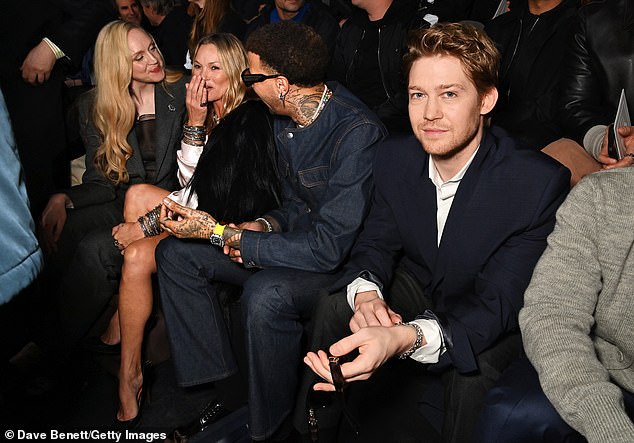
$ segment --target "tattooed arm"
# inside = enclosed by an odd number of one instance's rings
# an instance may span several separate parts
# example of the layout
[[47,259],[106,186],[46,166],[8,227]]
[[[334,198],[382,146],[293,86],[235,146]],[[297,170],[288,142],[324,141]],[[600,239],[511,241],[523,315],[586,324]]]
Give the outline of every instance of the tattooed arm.
[[[217,221],[210,215],[206,212],[189,208],[181,205],[168,198],[164,198],[161,210],[160,223],[162,228],[178,238],[196,238],[209,240]],[[225,227],[222,236],[226,246],[232,249],[239,249],[242,230],[234,225]]]
[[212,216],[205,212],[189,208],[181,205],[168,198],[164,198],[161,210],[160,222],[162,229],[179,238],[196,238],[208,240],[217,222]]

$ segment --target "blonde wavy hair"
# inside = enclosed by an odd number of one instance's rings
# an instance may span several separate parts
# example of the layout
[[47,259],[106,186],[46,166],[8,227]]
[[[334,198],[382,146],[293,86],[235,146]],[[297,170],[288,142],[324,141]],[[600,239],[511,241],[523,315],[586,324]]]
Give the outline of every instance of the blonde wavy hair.
[[[248,61],[245,49],[240,41],[234,35],[227,33],[215,33],[204,37],[198,41],[194,54],[194,59],[200,47],[209,44],[214,45],[217,49],[221,65],[229,79],[229,84],[223,98],[224,104],[224,110],[223,117],[232,111],[244,101],[247,89],[241,78],[241,74],[248,66]],[[206,119],[205,126],[209,128],[213,125],[212,121],[213,113],[209,112]]]
[[[105,25],[98,35],[95,46],[94,67],[96,79],[95,98],[92,115],[93,123],[101,137],[101,143],[97,150],[94,161],[98,169],[102,171],[105,177],[116,185],[129,182],[129,177],[126,167],[126,163],[133,153],[133,149],[127,140],[128,136],[134,125],[136,114],[136,108],[133,101],[130,87],[132,80],[132,60],[128,43],[128,35],[131,30],[137,29],[152,37],[138,25],[124,21],[118,20]],[[180,78],[180,74],[170,74],[161,84],[176,82]]]
[[194,15],[194,20],[192,25],[192,29],[190,33],[188,45],[191,54],[194,54],[198,42],[202,37],[219,31],[218,27],[221,21],[230,8],[230,0],[205,0],[203,9],[194,3],[191,3],[189,8]]

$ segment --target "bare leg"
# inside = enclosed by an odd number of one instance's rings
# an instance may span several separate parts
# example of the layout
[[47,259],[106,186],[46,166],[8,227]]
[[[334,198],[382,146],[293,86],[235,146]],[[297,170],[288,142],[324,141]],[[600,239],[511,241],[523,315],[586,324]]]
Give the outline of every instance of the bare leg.
[[119,313],[121,336],[121,364],[119,372],[119,390],[120,408],[117,416],[118,420],[125,421],[134,418],[138,413],[137,396],[143,384],[141,369],[142,345],[145,325],[152,309],[152,291],[151,276],[156,270],[154,251],[159,241],[168,235],[164,233],[157,236],[136,241],[124,250],[124,261],[119,296]]
[[120,341],[120,337],[119,314],[117,309],[113,315],[110,320],[107,328],[100,337],[101,341],[106,344],[111,345],[117,345]]
[[[169,196],[169,191],[163,189],[152,185],[144,184],[140,184],[131,186],[126,193],[124,205],[124,218],[125,222],[133,222],[146,213],[161,203],[164,197]],[[113,345],[119,343],[121,340],[119,311],[116,311],[111,318],[107,328],[101,336],[101,339],[104,343]],[[122,280],[121,285],[124,285]]]
[[143,215],[161,203],[163,199],[171,193],[164,189],[148,184],[141,184],[131,186],[126,193],[124,205],[124,222],[135,222],[139,216]]

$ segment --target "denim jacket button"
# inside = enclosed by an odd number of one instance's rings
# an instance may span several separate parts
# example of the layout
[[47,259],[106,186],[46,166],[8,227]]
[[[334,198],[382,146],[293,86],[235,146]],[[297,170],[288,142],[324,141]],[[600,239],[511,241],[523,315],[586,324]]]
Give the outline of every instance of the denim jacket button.
[[288,139],[292,139],[294,135],[292,134],[294,133],[291,132],[287,133],[287,137]]

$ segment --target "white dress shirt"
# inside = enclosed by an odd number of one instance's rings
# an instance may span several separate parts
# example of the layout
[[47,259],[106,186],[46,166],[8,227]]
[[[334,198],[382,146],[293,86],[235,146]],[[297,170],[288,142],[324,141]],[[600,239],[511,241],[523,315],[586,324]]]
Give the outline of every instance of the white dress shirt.
[[[182,205],[195,209],[198,207],[198,199],[197,195],[191,188],[187,186],[194,172],[200,157],[205,146],[195,146],[181,141],[181,149],[177,151],[177,162],[178,168],[177,177],[182,188],[178,191],[174,191],[167,197]],[[205,144],[208,138],[209,137],[205,137]]]

